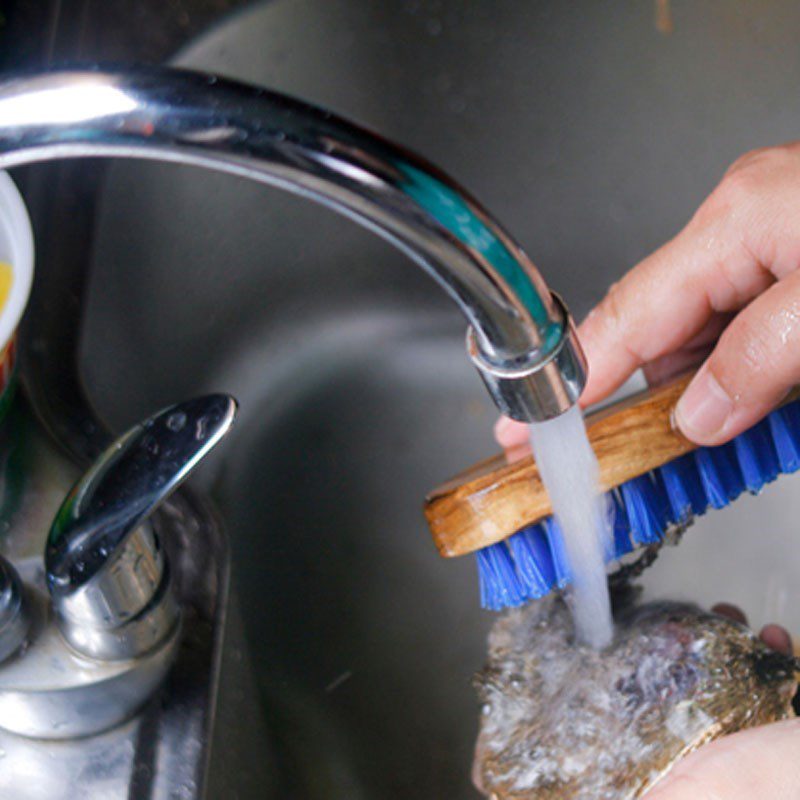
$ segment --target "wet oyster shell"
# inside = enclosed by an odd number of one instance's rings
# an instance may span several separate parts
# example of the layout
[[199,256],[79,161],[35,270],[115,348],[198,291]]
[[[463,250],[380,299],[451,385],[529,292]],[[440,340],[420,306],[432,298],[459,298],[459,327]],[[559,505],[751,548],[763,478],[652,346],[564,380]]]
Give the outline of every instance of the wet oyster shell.
[[630,604],[617,615],[617,632],[613,644],[602,653],[574,646],[571,616],[562,598],[553,596],[506,613],[496,622],[489,639],[489,664],[475,680],[483,703],[474,774],[478,788],[495,800],[567,800],[571,797],[622,800],[639,797],[685,754],[726,733],[793,716],[791,702],[795,691],[794,660],[770,650],[744,626],[689,604],[667,602],[637,606]]

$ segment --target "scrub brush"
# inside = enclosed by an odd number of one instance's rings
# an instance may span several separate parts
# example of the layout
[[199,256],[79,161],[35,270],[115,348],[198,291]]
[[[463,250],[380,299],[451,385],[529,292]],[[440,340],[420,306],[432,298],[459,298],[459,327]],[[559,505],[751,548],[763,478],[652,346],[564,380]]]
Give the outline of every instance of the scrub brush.
[[[587,432],[599,462],[601,487],[605,492],[614,535],[605,555],[608,564],[624,563],[636,550],[645,553],[681,532],[695,518],[711,508],[723,508],[745,491],[755,493],[782,473],[793,473],[800,468],[800,390],[792,392],[781,407],[727,444],[716,447],[698,447],[678,433],[672,422],[675,405],[692,377],[687,375],[657,389],[648,390],[586,417]],[[509,464],[502,455],[479,464],[432,492],[426,499],[425,512],[436,546],[445,558],[473,552],[477,553],[482,607],[493,610],[516,606],[571,583],[562,536],[532,457]]]

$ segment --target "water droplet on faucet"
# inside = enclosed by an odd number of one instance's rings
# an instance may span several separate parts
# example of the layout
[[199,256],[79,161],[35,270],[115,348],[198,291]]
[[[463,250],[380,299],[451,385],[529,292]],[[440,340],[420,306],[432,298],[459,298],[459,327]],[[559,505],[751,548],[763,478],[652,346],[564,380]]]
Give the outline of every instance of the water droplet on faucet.
[[174,432],[180,432],[185,426],[187,421],[187,417],[185,413],[179,411],[172,414],[166,419],[166,424],[169,429]]

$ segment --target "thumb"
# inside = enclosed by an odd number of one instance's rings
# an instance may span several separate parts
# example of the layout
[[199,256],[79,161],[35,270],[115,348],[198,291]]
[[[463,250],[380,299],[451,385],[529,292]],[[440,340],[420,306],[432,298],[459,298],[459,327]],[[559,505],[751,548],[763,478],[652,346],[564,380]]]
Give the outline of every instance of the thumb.
[[744,731],[722,738],[702,747],[681,761],[649,792],[644,796],[643,800],[754,800],[759,797],[774,800],[794,800],[800,796],[800,719],[793,719]]

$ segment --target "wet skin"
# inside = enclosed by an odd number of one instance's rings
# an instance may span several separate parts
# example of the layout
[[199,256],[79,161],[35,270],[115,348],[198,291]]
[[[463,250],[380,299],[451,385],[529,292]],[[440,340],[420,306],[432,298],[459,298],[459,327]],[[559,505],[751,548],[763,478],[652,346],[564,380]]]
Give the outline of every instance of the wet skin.
[[[614,286],[580,326],[579,335],[589,361],[589,381],[581,400],[585,406],[604,399],[641,366],[652,383],[659,383],[693,365],[701,367],[676,408],[676,423],[689,439],[703,445],[721,445],[756,423],[774,408],[800,380],[800,142],[750,152],[736,161],[682,231],[664,246],[635,266]],[[800,798],[800,720],[790,720],[738,733],[715,741],[685,758],[646,796],[650,800],[736,800]],[[496,426],[496,437],[511,459],[529,452],[526,426],[504,418]],[[788,651],[792,644],[787,632],[775,624],[761,630],[761,638],[775,650]],[[726,605],[722,611],[739,620],[743,616],[739,610]]]

